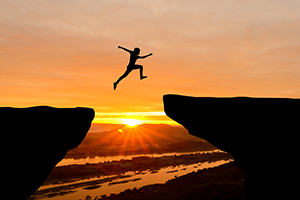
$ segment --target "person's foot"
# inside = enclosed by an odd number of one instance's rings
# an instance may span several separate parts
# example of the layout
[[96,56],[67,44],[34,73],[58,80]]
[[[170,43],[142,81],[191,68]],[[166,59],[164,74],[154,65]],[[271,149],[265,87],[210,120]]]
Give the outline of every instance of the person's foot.
[[142,80],[148,77],[146,76],[142,76],[140,79]]
[[116,90],[117,85],[116,81],[114,84],[113,82],[114,90]]

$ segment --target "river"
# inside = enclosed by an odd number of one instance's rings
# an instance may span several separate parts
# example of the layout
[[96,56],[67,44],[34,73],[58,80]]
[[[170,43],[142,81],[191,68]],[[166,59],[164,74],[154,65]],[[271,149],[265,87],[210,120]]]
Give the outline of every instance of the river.
[[211,151],[205,151],[185,152],[179,152],[181,153],[175,152],[170,153],[154,154],[144,154],[126,155],[112,156],[100,157],[96,156],[98,157],[88,158],[90,157],[79,159],[74,159],[72,158],[64,159],[55,166],[62,166],[78,164],[82,164],[91,163],[89,164],[98,163],[102,163],[106,161],[106,162],[119,161],[123,159],[126,160],[130,160],[134,157],[146,156],[153,157],[173,156],[196,154],[197,153],[203,154],[208,153],[221,152],[225,152],[218,149]]
[[[43,198],[49,200],[74,200],[85,199],[86,196],[89,195],[93,197],[97,196],[99,197],[104,194],[108,196],[112,193],[116,194],[121,192],[127,189],[139,188],[146,185],[160,183],[164,183],[169,180],[186,174],[207,168],[217,167],[217,166],[231,162],[232,160],[222,160],[214,162],[205,162],[188,165],[181,165],[173,167],[162,168],[154,172],[149,170],[138,173],[133,172],[129,172],[125,173],[123,178],[114,179],[100,184],[94,184],[95,182],[111,178],[115,178],[117,176],[104,176],[82,180],[70,183],[59,184],[42,186],[38,189],[41,191],[47,189],[51,189],[57,187],[66,186],[70,186],[71,189],[67,190],[61,190],[60,192],[64,196],[58,196]],[[122,159],[131,159],[134,157],[143,156],[147,156],[160,157],[165,155],[171,156],[184,154],[207,153],[220,152],[220,150],[215,150],[213,151],[206,151],[183,153],[173,153],[140,155],[118,156],[104,157],[100,157],[80,159],[64,159],[56,166],[62,166],[67,165],[74,164],[97,163],[107,161],[118,161]],[[72,185],[80,184],[81,183],[85,184],[85,186],[79,186],[73,187]],[[86,187],[89,183],[89,186],[94,186],[94,189]],[[74,193],[69,193],[72,191]]]

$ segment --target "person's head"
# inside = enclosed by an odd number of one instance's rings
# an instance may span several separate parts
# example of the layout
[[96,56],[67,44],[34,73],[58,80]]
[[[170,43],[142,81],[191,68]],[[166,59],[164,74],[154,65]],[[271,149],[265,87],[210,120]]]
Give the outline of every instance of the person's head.
[[138,55],[140,54],[140,50],[137,46],[134,50],[134,54],[135,52],[137,56]]

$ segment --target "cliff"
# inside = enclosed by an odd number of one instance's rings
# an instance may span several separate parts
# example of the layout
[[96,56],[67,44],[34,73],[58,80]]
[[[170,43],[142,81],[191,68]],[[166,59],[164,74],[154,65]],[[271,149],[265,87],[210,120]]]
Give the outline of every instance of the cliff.
[[4,107],[0,108],[1,138],[1,148],[2,160],[1,164],[2,182],[1,194],[8,199],[16,199],[25,200],[41,186],[57,163],[63,159],[67,151],[78,146],[84,139],[94,117],[94,110],[89,108],[56,108],[44,106],[27,108],[14,108]]
[[299,175],[298,169],[295,168],[299,150],[296,149],[297,143],[297,135],[299,128],[300,99],[276,98],[250,98],[246,97],[224,98],[202,97],[190,97],[170,94],[163,97],[165,111],[168,116],[182,125],[188,130],[190,134],[204,139],[219,148],[231,154],[234,158],[234,164],[244,170],[245,174],[247,199],[266,199],[279,198],[288,199],[297,196],[295,181],[295,176]]

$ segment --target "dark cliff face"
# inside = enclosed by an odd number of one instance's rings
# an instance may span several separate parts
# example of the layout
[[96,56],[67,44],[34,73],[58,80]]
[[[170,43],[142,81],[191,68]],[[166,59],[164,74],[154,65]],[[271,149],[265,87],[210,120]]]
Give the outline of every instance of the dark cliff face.
[[4,187],[2,186],[2,193],[13,199],[26,199],[39,188],[49,175],[51,171],[59,161],[63,159],[67,151],[78,146],[84,139],[94,117],[94,110],[89,108],[56,108],[45,106],[39,106],[28,108],[12,108],[4,107],[0,108],[1,138],[1,154],[3,160],[1,163],[1,173],[3,173],[2,179]]
[[292,197],[295,187],[292,179],[299,171],[293,170],[297,155],[299,151],[296,147],[298,143],[296,138],[299,128],[300,99],[274,98],[250,98],[246,97],[224,98],[200,97],[192,97],[176,95],[165,95],[163,99],[166,114],[171,118],[181,124],[193,135],[205,139],[212,144],[221,149],[231,154],[234,158],[234,164],[244,170],[246,179],[246,188],[248,199],[268,199],[271,197]]

